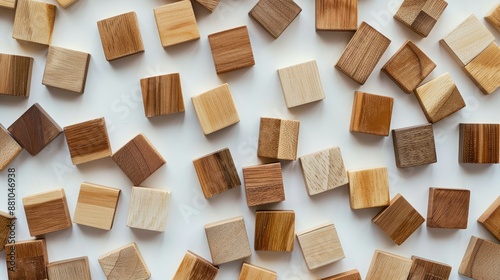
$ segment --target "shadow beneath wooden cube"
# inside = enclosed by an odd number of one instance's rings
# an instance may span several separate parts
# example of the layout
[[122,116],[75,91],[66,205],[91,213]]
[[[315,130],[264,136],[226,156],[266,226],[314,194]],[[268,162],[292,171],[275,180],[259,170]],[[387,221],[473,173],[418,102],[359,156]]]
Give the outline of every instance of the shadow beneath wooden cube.
[[467,175],[479,176],[483,176],[489,173],[493,174],[495,167],[493,164],[466,164],[463,163],[459,164],[461,171],[465,173]]
[[60,100],[65,101],[72,102],[76,102],[78,98],[79,99],[83,99],[83,92],[82,94],[69,91],[64,89],[60,89],[55,87],[49,86],[45,86],[50,95]]
[[152,117],[147,119],[151,125],[157,128],[159,128],[177,126],[179,127],[182,126],[185,120],[185,113],[181,112],[179,113]]
[[153,231],[147,230],[129,227],[135,238],[134,239],[135,241],[156,242],[160,242],[156,244],[159,244],[163,240],[165,236],[165,232]]
[[81,233],[86,236],[94,238],[103,238],[110,237],[111,233],[111,231],[101,229],[83,225],[76,224],[76,226]]
[[235,187],[222,193],[216,195],[206,200],[209,205],[214,206],[218,205],[227,204],[229,200],[230,201],[239,201],[243,199],[242,196],[242,188],[240,185],[239,187]]
[[288,107],[289,112],[293,114],[294,118],[297,118],[294,116],[297,116],[309,114],[314,112],[318,114],[322,114],[321,113],[326,111],[325,104],[324,102],[320,102],[323,100],[319,100],[314,102],[313,102],[295,107],[289,108]]
[[114,172],[115,169],[116,171],[116,165],[113,160],[109,157],[98,159],[93,161],[75,165],[80,172],[90,173],[95,172],[102,172],[103,170],[107,170],[110,172]]
[[[326,203],[327,201],[331,201],[330,202],[334,199],[338,200],[339,199],[347,201],[349,200],[349,190],[348,183],[344,185],[330,190],[328,190],[317,195],[308,195],[309,199],[315,204],[317,204]],[[305,188],[304,191],[306,195],[307,193],[306,189]],[[358,211],[351,211],[354,213],[358,213]]]
[[135,54],[131,55],[111,61],[109,61],[109,66],[110,64],[113,69],[113,70],[118,71],[124,69],[130,69],[137,68],[140,63],[141,60],[143,60],[144,52],[142,52]]
[[445,240],[450,240],[460,234],[460,233],[458,230],[454,229],[452,229],[432,228],[426,227],[427,229],[427,233],[430,237],[434,239]]
[[352,137],[358,144],[365,145],[377,145],[382,144],[385,138],[377,135],[366,134],[364,133],[360,133],[352,132],[354,133],[350,133]]

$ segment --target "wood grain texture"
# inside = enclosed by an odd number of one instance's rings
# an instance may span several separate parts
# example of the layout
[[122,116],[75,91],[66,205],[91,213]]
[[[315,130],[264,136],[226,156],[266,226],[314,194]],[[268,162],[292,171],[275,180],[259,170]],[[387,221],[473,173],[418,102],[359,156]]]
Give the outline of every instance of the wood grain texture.
[[34,59],[30,57],[14,55],[0,53],[0,95],[6,95],[22,97],[29,97],[31,84],[32,71]]
[[197,24],[191,1],[181,1],[154,8],[154,13],[159,34],[161,42],[163,47],[167,47],[189,41],[195,40],[200,38]]
[[16,0],[0,0],[0,7],[3,8],[15,9],[16,5]]
[[459,229],[466,229],[468,223],[470,196],[470,191],[463,189],[454,189],[432,188],[429,188],[429,195],[427,215],[427,227],[436,228]]
[[422,85],[415,90],[415,95],[428,121],[433,124],[451,115],[466,106],[461,94],[451,77],[450,73],[446,73]]
[[337,69],[359,84],[363,85],[366,81],[372,72],[391,42],[388,38],[365,22],[362,22],[355,34],[349,42],[335,66]]
[[207,199],[236,187],[241,186],[241,182],[229,149],[225,148],[197,159],[193,160],[193,164],[204,196]]
[[381,167],[379,168],[375,168],[369,169],[348,171],[350,202],[351,209],[362,209],[375,207],[390,206],[389,185],[388,172],[386,167]]
[[51,4],[30,0],[17,0],[16,12],[13,26],[12,37],[17,40],[26,41],[46,45],[51,45],[52,36],[56,14],[56,6]]
[[254,18],[273,38],[277,39],[299,14],[303,10],[292,0],[259,0],[249,13],[250,17]]
[[72,162],[76,165],[111,156],[112,153],[106,125],[104,118],[99,118],[97,119],[91,120],[76,124],[64,127],[64,131]]
[[325,96],[316,60],[311,61],[284,68],[278,70],[278,72],[285,100],[287,107],[290,108],[318,101],[323,100]]
[[211,12],[213,12],[218,5],[221,0],[193,0],[195,1],[200,4],[200,5],[206,9]]
[[140,80],[143,100],[144,109],[146,117],[151,117],[172,114],[186,111],[185,110],[184,102],[181,83],[179,72],[170,74],[145,78]]
[[500,86],[500,48],[497,43],[493,42],[482,52],[463,68],[462,68],[465,72],[482,92],[482,93],[486,95],[491,94],[497,90]]
[[22,151],[22,147],[14,140],[8,131],[0,124],[0,171],[3,171],[17,156]]
[[446,264],[433,261],[422,258],[416,256],[412,256],[411,258],[413,262],[409,275],[407,280],[448,280],[451,273],[452,267]]
[[73,221],[78,224],[92,227],[107,230],[111,230],[113,224],[120,193],[120,189],[112,188],[85,182],[81,184],[76,207],[74,214]]
[[106,60],[111,61],[131,55],[144,52],[144,48],[138,22],[136,12],[131,12],[98,21],[97,24],[102,45]]
[[79,0],[57,0],[57,1],[63,8],[67,8],[77,2]]
[[277,280],[278,276],[276,272],[260,267],[251,264],[245,263],[243,263],[239,276],[238,280],[256,280],[254,279],[263,280]]
[[485,16],[485,20],[490,23],[493,27],[495,27],[498,32],[500,32],[500,3],[499,3]]
[[145,180],[167,162],[165,160],[161,155],[147,138],[144,134],[139,134],[112,155],[112,159],[132,182],[136,186],[140,185]]
[[135,243],[131,243],[99,257],[98,261],[105,275],[107,280],[121,280],[125,279],[146,280],[150,278],[151,274],[136,244]]
[[203,258],[195,254],[190,251],[187,251],[180,265],[172,279],[173,280],[215,280],[219,270],[219,268]]
[[359,91],[356,91],[354,95],[350,126],[350,132],[355,132],[383,136],[388,136],[390,131],[390,126],[391,122],[394,99],[390,97],[372,94]]
[[205,225],[205,231],[212,259],[214,264],[217,265],[245,258],[250,257],[252,254],[246,229],[243,217],[237,217],[229,219]]
[[42,84],[78,93],[84,93],[86,81],[90,60],[90,54],[83,52],[52,46],[50,45],[46,61]]
[[231,94],[228,84],[226,82],[225,84],[206,92],[191,98],[191,99],[201,127],[204,134],[207,135],[232,125],[237,123],[240,121],[238,113],[233,100]]
[[320,279],[323,280],[362,280],[361,276],[358,270],[357,269],[353,269],[355,270],[352,270],[341,273],[324,278]]
[[65,280],[69,279],[76,280],[91,280],[91,275],[88,257],[82,257],[48,263],[47,268],[48,276],[50,280]]
[[260,123],[258,147],[258,156],[268,158],[284,160],[296,160],[297,154],[298,143],[300,122],[295,120],[288,120],[272,118],[267,118],[261,117]]
[[279,210],[257,210],[256,213],[254,249],[257,251],[271,251],[292,252],[294,247],[295,221],[295,211]]
[[500,257],[500,245],[471,235],[471,238],[461,263],[458,272],[463,275],[475,279],[481,279],[490,280],[497,279],[500,274],[500,262],[497,261]]
[[436,65],[419,47],[409,40],[407,40],[403,45],[382,68],[382,71],[390,77],[404,92],[409,93],[413,92],[418,86],[434,69]]
[[392,134],[396,165],[399,168],[405,168],[419,166],[438,162],[437,159],[435,144],[433,128],[431,124],[423,124],[425,125],[420,125],[392,130]]
[[315,269],[338,261],[345,258],[345,255],[341,243],[334,225],[332,224],[326,224],[305,231],[297,234],[297,239],[307,266],[309,270]]
[[[15,244],[7,244],[5,247],[5,252],[7,256],[11,255],[15,256],[15,269],[7,269],[8,277],[9,280],[21,280],[34,279],[39,280],[48,279],[47,269],[48,259],[47,248],[45,239],[41,239],[37,240],[33,240],[16,242]],[[12,267],[9,259],[8,258],[7,267]]]
[[315,5],[315,22],[316,30],[337,31],[356,31],[358,27],[358,0],[316,0]]
[[[9,214],[2,211],[0,211],[0,251],[3,251],[5,246],[8,242],[8,238],[10,234],[13,223],[16,219],[14,216],[9,215]],[[14,230],[15,228],[15,224],[13,228]],[[9,259],[8,256],[7,259]]]
[[382,279],[399,280],[407,280],[412,264],[412,260],[393,254],[377,250],[376,250],[369,268],[367,275],[365,279],[368,280],[378,280]]
[[139,187],[132,187],[132,189],[128,211],[127,224],[128,227],[153,231],[162,232],[165,230],[170,197],[170,192],[162,190]]
[[409,28],[422,37],[427,37],[444,11],[448,4],[445,0],[404,0],[394,17]]
[[485,211],[478,219],[477,221],[486,229],[498,240],[500,241],[500,195]]
[[283,182],[281,163],[277,163],[265,164],[261,165],[246,167],[243,168],[243,175],[244,179],[247,204],[249,207],[284,201],[285,199],[285,192]]
[[249,35],[246,25],[212,34],[208,36],[214,63],[217,74],[221,74],[255,65],[255,62]]
[[500,163],[500,124],[483,124],[461,123],[459,126],[460,130],[459,133],[459,162],[464,163],[487,164],[495,164]]

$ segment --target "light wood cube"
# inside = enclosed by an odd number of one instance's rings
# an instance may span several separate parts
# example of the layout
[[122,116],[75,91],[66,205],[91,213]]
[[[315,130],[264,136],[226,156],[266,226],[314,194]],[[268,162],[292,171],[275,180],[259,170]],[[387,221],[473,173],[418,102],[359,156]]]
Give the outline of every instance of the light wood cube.
[[185,110],[180,77],[179,73],[170,74],[146,78],[140,80],[143,100],[145,114],[148,118],[152,117],[177,113],[186,111]]
[[486,21],[488,22],[500,32],[500,3],[499,3],[491,10],[485,18]]
[[351,171],[347,171],[349,182],[350,205],[352,209],[361,209],[385,206],[390,206],[389,185],[388,172],[386,167],[382,167],[380,168],[376,168]]
[[496,279],[500,273],[500,262],[497,261],[500,257],[500,245],[471,235],[471,238],[459,268],[458,272],[463,275],[473,279]]
[[252,280],[256,279],[263,280],[277,280],[278,276],[276,272],[260,267],[246,263],[243,263],[239,276],[238,280]]
[[339,31],[356,31],[358,26],[358,0],[315,0],[315,22],[316,30]]
[[0,171],[3,171],[17,156],[22,150],[22,148],[12,137],[8,131],[0,124]]
[[478,222],[493,235],[496,239],[500,241],[500,195],[486,210],[478,219]]
[[50,191],[24,197],[22,199],[29,231],[31,236],[37,236],[65,229],[70,228],[72,225],[64,189],[58,189],[56,190]]
[[362,280],[361,276],[358,270],[357,269],[353,269],[355,270],[352,270],[337,274],[329,277],[323,278],[320,280]]
[[406,280],[409,274],[410,270],[412,266],[412,260],[407,258],[381,251],[376,250],[369,268],[367,275],[365,279],[368,280],[378,280],[382,279],[401,280]]
[[427,215],[427,227],[435,228],[458,229],[466,229],[468,222],[470,198],[470,190],[459,189],[429,188],[429,195]]
[[48,261],[48,256],[46,243],[45,239],[38,239],[40,240],[19,241],[21,242],[16,241],[15,244],[7,244],[5,247],[6,256],[14,255],[16,264],[14,267],[10,262],[10,258],[7,258],[7,272],[9,280],[45,279],[48,279],[47,269]]
[[325,96],[316,61],[307,62],[284,68],[278,70],[279,77],[280,79],[284,97],[288,108],[290,108],[318,101],[323,100]]
[[390,126],[391,122],[394,99],[390,97],[378,95],[357,91],[356,91],[354,96],[350,126],[350,132],[353,132],[369,134],[381,136],[388,136],[390,131]]
[[82,258],[77,258],[48,263],[47,268],[48,276],[50,280],[65,280],[69,279],[76,280],[91,280],[91,275],[88,257],[80,257]]
[[404,0],[394,17],[416,33],[423,37],[427,37],[449,3],[443,0]]
[[407,280],[430,280],[434,279],[438,280],[442,279],[445,280],[449,279],[451,273],[452,267],[446,264],[433,261],[422,258],[416,256],[412,256],[411,258],[413,262],[409,275]]
[[341,243],[334,225],[332,224],[326,224],[297,234],[297,238],[303,255],[308,268],[311,270],[333,263],[345,258],[345,255]]
[[74,223],[78,224],[106,230],[111,230],[113,224],[120,193],[120,189],[111,188],[107,187],[84,182],[81,185],[76,208],[74,215]]
[[303,10],[292,0],[259,0],[249,13],[250,17],[254,19],[272,36],[277,39],[299,14]]
[[[9,236],[11,236],[12,227],[11,229],[11,227],[16,218],[9,214],[13,214],[14,211],[11,211],[8,213],[1,211],[0,212],[0,251],[4,251],[3,250],[5,246],[8,242]],[[7,261],[10,261],[8,257],[7,256]]]
[[297,154],[300,121],[271,118],[266,118],[262,117],[260,121],[259,139],[258,146],[258,156],[268,158],[284,160],[296,160]]
[[257,251],[269,251],[292,252],[294,247],[295,219],[295,211],[279,210],[271,210],[267,211],[263,210],[257,210],[256,213],[254,249]]
[[0,75],[0,95],[6,95],[22,97],[29,97],[30,93],[31,82],[33,63],[34,59],[30,57],[14,55],[0,53],[0,72],[3,75]]
[[195,0],[195,1],[210,12],[213,12],[218,5],[221,0]]
[[105,275],[107,280],[120,280],[124,279],[145,280],[150,279],[151,274],[136,244],[134,242],[112,251],[99,257],[98,261]]
[[173,280],[215,280],[219,270],[219,268],[203,258],[195,254],[190,251],[187,251],[178,269],[172,279]]
[[491,94],[497,90],[500,86],[500,48],[495,41],[483,51],[468,64],[463,68],[462,68],[465,72],[482,92],[482,93],[486,95]]
[[163,232],[165,229],[168,212],[169,201],[170,197],[170,192],[166,191],[141,187],[132,187],[132,190],[130,199],[130,203],[128,211],[127,226],[130,227],[154,231]]
[[102,45],[106,60],[110,61],[139,53],[144,52],[144,48],[140,32],[137,16],[135,12],[131,12],[105,19],[97,22],[99,32]]
[[461,123],[459,126],[460,130],[459,141],[459,162],[463,163],[486,164],[495,164],[500,163],[500,124],[470,124]]
[[214,264],[218,265],[245,258],[251,256],[251,251],[247,233],[243,217],[238,217],[229,219],[205,225],[205,231],[211,255]]
[[246,25],[212,34],[208,36],[214,63],[217,74],[221,74],[255,65],[255,62],[249,35]]
[[83,52],[52,46],[50,46],[48,53],[43,77],[42,84],[78,93],[84,93],[88,69],[90,62],[90,54]]
[[67,8],[77,2],[79,0],[57,0],[57,1],[63,8]]
[[56,6],[48,3],[29,0],[17,0],[16,12],[13,25],[12,36],[14,39],[36,43],[44,45],[51,45],[52,36],[56,14]]
[[189,41],[195,40],[200,38],[197,24],[191,1],[180,1],[158,7],[154,9],[154,13],[159,34],[161,42],[163,47],[167,47]]
[[270,163],[272,164],[267,164],[248,167],[243,168],[243,175],[245,184],[245,188],[247,204],[249,207],[284,201],[285,199],[285,192],[283,182],[281,163]]
[[437,162],[437,157],[436,152],[433,128],[431,124],[420,125],[392,130],[392,134],[396,165],[399,168],[405,168],[419,166]]
[[68,147],[73,164],[77,165],[103,158],[111,156],[112,153],[110,143],[104,118],[99,118],[65,127],[64,130]]
[[0,8],[4,8],[15,9],[16,7],[16,0],[0,0]]

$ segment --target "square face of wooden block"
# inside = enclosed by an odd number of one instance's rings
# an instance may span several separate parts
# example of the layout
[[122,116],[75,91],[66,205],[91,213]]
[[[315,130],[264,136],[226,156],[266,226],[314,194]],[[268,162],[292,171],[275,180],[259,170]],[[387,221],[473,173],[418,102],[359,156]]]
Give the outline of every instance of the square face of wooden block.
[[376,250],[373,257],[372,261],[365,279],[368,280],[393,279],[407,279],[409,273],[412,265],[412,260],[407,258],[381,251]]
[[316,62],[315,60],[308,62],[292,66],[286,68],[278,69],[278,73],[280,78],[282,89],[288,109],[294,107],[321,100],[325,98],[324,92]]
[[[7,244],[9,235],[10,235],[10,229],[12,224],[15,220],[16,218],[2,211],[0,211],[0,251],[4,251],[5,244]],[[13,211],[10,211],[11,214],[13,214]],[[7,259],[9,260],[8,256]]]
[[65,127],[64,131],[73,164],[77,165],[99,159],[111,156],[112,153],[107,131],[105,120],[104,118],[100,118]]
[[500,124],[468,124],[460,123],[460,130],[459,155],[459,162],[464,163],[487,164],[493,164],[500,163]]
[[80,93],[84,92],[87,75],[90,59],[90,54],[78,51],[66,49],[58,47],[50,46],[47,57],[42,84],[75,92]]
[[151,274],[138,248],[135,243],[131,243],[123,247],[117,249],[102,256],[98,260],[100,265],[105,275],[107,280],[135,279],[136,280],[146,280],[150,278]]
[[4,8],[15,9],[16,5],[16,0],[0,0],[0,7]]
[[197,96],[192,97],[192,102],[198,118],[201,127],[204,134],[207,135],[232,125],[238,123],[240,119],[231,95],[228,84],[223,84],[223,85]]
[[64,189],[59,189],[50,191],[24,197],[22,200],[23,202],[26,218],[31,236],[37,236],[65,229],[70,228],[72,225]]
[[215,280],[218,273],[219,269],[211,263],[203,258],[189,251],[187,251],[178,269],[172,279],[173,280],[184,280],[188,279],[205,280]]
[[0,124],[0,171],[3,171],[17,156],[22,150],[22,147],[15,141],[7,130]]
[[214,62],[217,74],[222,74],[228,72],[255,65],[255,63],[252,48],[248,31],[246,26],[242,26],[236,28],[212,34],[208,36]]
[[260,124],[258,148],[258,156],[261,157],[285,160],[296,160],[297,154],[300,121],[271,118],[261,118]]
[[148,139],[143,134],[139,134],[112,155],[112,159],[132,182],[136,186],[140,185],[145,180],[157,170],[166,163],[165,159],[163,158]]
[[316,0],[315,4],[316,30],[341,31],[356,31],[358,26],[358,0]]
[[452,267],[446,264],[441,263],[426,259],[415,256],[412,256],[412,261],[413,261],[411,269],[407,280],[433,280],[448,279],[451,273]]
[[151,117],[172,114],[185,111],[184,101],[183,97],[180,77],[179,73],[170,74],[146,78],[140,80],[145,114],[147,118]]
[[486,21],[488,22],[500,32],[500,4],[498,4],[491,10],[485,18]]
[[205,230],[208,243],[213,262],[216,266],[217,265],[252,256],[252,255],[243,217],[238,217],[229,219],[205,225]]
[[193,162],[202,191],[206,199],[207,199],[236,187],[241,186],[241,182],[229,149],[225,148],[210,154],[194,160]]
[[170,46],[189,41],[199,39],[200,37],[196,20],[191,1],[181,1],[159,7],[154,9],[154,13],[159,34],[162,45],[164,47]]
[[106,187],[84,182],[81,185],[76,208],[74,215],[74,223],[87,226],[108,230],[112,228],[118,202],[120,193],[119,189]]
[[277,280],[278,276],[276,272],[272,271],[253,265],[245,263],[243,263],[238,280],[251,280],[255,279],[264,280]]
[[282,174],[281,163],[276,163],[266,164],[243,168],[243,174],[245,185],[247,204],[249,207],[284,201],[285,199],[285,194]]
[[310,270],[315,269],[340,260],[346,257],[345,256],[337,232],[333,224],[326,224],[297,234],[297,238],[302,252],[307,265]]
[[386,167],[377,168],[352,171],[347,171],[349,182],[350,203],[351,209],[362,209],[375,207],[388,206],[390,205],[388,172]]
[[128,212],[127,225],[129,227],[154,231],[163,232],[165,229],[168,211],[170,192],[161,190],[139,187],[133,187],[132,190]]
[[7,95],[23,97],[29,97],[30,92],[32,69],[34,59],[30,57],[21,56],[5,54],[0,54],[0,73],[3,73],[0,77],[0,95]]
[[16,12],[14,20],[12,35],[14,39],[36,43],[44,45],[50,45],[51,42],[53,29],[56,15],[56,6],[47,3],[29,0],[17,0]]
[[323,278],[320,280],[362,280],[361,276],[358,270],[354,269],[355,270],[352,270],[337,274],[329,277]]
[[500,257],[500,245],[471,235],[471,238],[458,271],[461,274],[473,279],[496,279],[500,273],[500,263],[497,261]]
[[303,10],[292,0],[260,0],[248,14],[254,19],[272,36],[277,39],[283,32],[299,14]]
[[363,21],[360,26],[348,44],[339,60],[335,66],[336,68],[359,84],[364,84],[370,75],[385,51],[388,47],[391,41],[381,33]]
[[221,0],[194,0],[198,3],[203,7],[208,10],[208,11],[213,12],[218,5]]
[[138,53],[144,52],[144,48],[138,23],[137,17],[135,12],[131,12],[123,14],[99,21],[97,23],[98,28],[106,60],[110,61],[121,58]]
[[494,41],[482,52],[463,68],[464,71],[481,90],[486,95],[490,94],[496,91],[500,86],[500,48]]
[[[47,248],[45,239],[40,239],[38,240],[34,240],[18,242],[14,244],[7,244],[5,247],[5,252],[7,256],[14,255],[16,264],[15,269],[7,269],[8,273],[8,279],[11,280],[40,279],[48,279],[47,270],[48,259]],[[10,259],[7,259],[7,268],[12,267],[10,263]]]
[[430,32],[444,11],[448,4],[445,0],[404,0],[394,17],[416,33],[423,37],[427,37]]
[[381,136],[387,136],[389,135],[394,99],[390,97],[378,95],[357,91],[356,90],[354,97],[350,126],[350,131]]
[[500,241],[500,195],[486,210],[478,219],[478,222],[492,234],[496,239]]
[[88,257],[77,258],[49,263],[47,266],[47,270],[49,279],[54,280],[64,280],[68,279],[77,280],[91,280],[91,276],[89,264]]
[[427,217],[427,226],[433,228],[462,229],[467,229],[469,211],[470,195],[470,191],[463,189],[453,189],[431,188],[429,190],[428,210]]
[[268,211],[258,210],[256,213],[254,249],[257,251],[280,251],[289,252],[293,251],[294,244],[295,224],[295,215],[294,211],[282,211],[272,210]]
[[427,119],[431,123],[435,123],[458,111],[466,106],[460,92],[448,72],[438,77],[417,88],[415,91],[415,95]]
[[396,166],[399,168],[403,168],[419,166],[437,162],[437,159],[433,129],[431,124],[422,125],[392,130],[392,136],[396,162]]

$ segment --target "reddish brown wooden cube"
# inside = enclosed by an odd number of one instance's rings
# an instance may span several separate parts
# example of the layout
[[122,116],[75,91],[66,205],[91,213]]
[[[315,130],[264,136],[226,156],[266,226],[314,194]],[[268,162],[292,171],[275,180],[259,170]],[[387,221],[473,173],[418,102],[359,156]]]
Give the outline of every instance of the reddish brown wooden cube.
[[209,35],[208,37],[216,70],[217,74],[222,74],[228,72],[255,65],[255,63],[252,48],[248,31],[246,26],[242,26],[236,28],[227,30]]
[[427,219],[427,226],[431,228],[463,229],[467,228],[469,212],[470,190],[460,189],[429,188],[429,195]]
[[72,225],[64,189],[58,189],[56,190],[50,191],[24,197],[22,199],[29,231],[31,236],[38,236],[49,233],[70,228]]
[[294,211],[273,210],[269,211],[259,210],[256,213],[254,249],[257,251],[274,251],[289,252],[293,251],[294,245],[295,221],[295,215]]
[[270,164],[266,164],[243,168],[243,174],[245,185],[246,197],[248,206],[255,206],[284,201],[285,199],[285,194],[283,182],[281,164],[279,163],[274,163]]
[[427,37],[449,3],[443,0],[404,0],[394,17],[416,33],[423,37]]
[[77,165],[80,164],[111,156],[112,153],[107,131],[105,120],[104,118],[99,118],[65,127],[64,130],[67,143],[73,164]]
[[143,100],[145,114],[147,118],[156,116],[172,114],[185,111],[184,103],[181,84],[179,73],[170,74],[146,78],[140,80]]
[[30,57],[14,55],[0,53],[0,73],[3,73],[0,77],[0,95],[6,95],[22,97],[29,97],[31,84],[32,71],[34,59]]
[[17,242],[14,244],[7,244],[5,247],[6,256],[14,256],[14,262],[10,257],[6,258],[7,262],[7,271],[9,280],[45,279],[48,279],[47,270],[48,260],[49,262],[46,243],[45,239],[40,239],[38,240],[33,240]]
[[434,279],[438,280],[442,279],[445,280],[449,279],[451,273],[452,267],[446,264],[433,261],[415,256],[412,256],[411,258],[413,262],[408,278],[408,280],[430,280]]
[[137,16],[134,11],[98,21],[97,23],[102,45],[106,60],[111,61],[131,55],[144,52],[144,48],[140,32]]
[[460,123],[459,160],[462,163],[485,164],[495,164],[500,163],[500,124],[468,124]]
[[355,132],[383,136],[387,136],[389,135],[394,99],[389,97],[356,91],[354,97],[351,117],[350,130],[351,132]]

